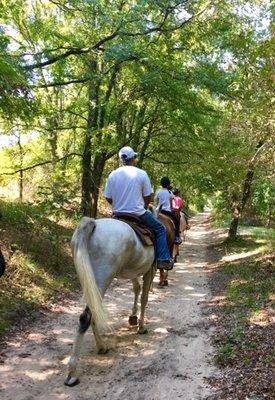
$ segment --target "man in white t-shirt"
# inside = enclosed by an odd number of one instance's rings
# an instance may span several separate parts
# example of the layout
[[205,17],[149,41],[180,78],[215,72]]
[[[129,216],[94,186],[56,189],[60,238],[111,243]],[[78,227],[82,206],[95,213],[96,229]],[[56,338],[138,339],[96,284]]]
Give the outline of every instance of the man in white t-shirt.
[[173,261],[171,258],[167,242],[166,233],[166,229],[158,219],[151,213],[146,210],[151,200],[152,188],[149,177],[144,170],[135,167],[135,162],[137,154],[131,147],[125,146],[119,152],[119,156],[124,166],[122,166],[112,172],[109,176],[106,185],[104,194],[106,199],[112,206],[114,214],[123,213],[132,214],[138,216],[143,223],[154,231],[156,239],[156,251],[157,267],[160,269],[165,269],[169,270],[173,268]]

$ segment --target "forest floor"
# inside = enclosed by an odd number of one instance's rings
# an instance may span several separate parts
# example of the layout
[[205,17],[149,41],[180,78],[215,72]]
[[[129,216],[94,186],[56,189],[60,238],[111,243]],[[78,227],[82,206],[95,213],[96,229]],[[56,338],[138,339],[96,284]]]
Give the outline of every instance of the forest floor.
[[[94,340],[90,331],[86,335],[81,353],[79,369],[80,385],[72,388],[65,387],[63,383],[66,373],[66,366],[71,350],[79,315],[83,308],[79,293],[75,293],[43,313],[36,322],[23,331],[10,335],[0,353],[0,400],[97,400],[101,399],[114,400],[144,400],[179,399],[190,400],[215,399],[234,400],[238,399],[249,400],[270,399],[268,385],[270,378],[268,363],[257,363],[257,368],[250,367],[248,371],[237,356],[237,350],[242,355],[247,348],[237,349],[243,337],[234,336],[230,343],[232,322],[230,314],[223,306],[228,297],[232,311],[232,300],[226,292],[232,279],[223,270],[225,251],[221,246],[224,241],[224,231],[211,228],[210,214],[204,213],[192,219],[192,228],[188,233],[187,240],[182,247],[179,261],[173,271],[169,272],[169,287],[158,289],[156,276],[153,292],[150,296],[146,315],[149,331],[148,335],[136,335],[136,329],[128,326],[128,318],[132,304],[133,296],[130,283],[122,281],[115,280],[106,295],[105,302],[111,317],[114,330],[114,348],[106,355],[97,355]],[[264,343],[270,336],[269,300],[264,298],[267,313],[254,315],[254,322],[259,322],[261,339]],[[258,376],[259,391],[248,384]],[[269,349],[260,348],[259,353],[266,355]],[[266,262],[269,282],[270,259]],[[254,344],[253,355],[259,357]],[[245,326],[250,335],[254,331]],[[236,317],[234,326],[238,326],[239,321]],[[253,336],[257,346],[258,336]],[[225,366],[223,371],[217,366]],[[241,367],[244,372],[239,376]],[[248,393],[244,385],[249,386]],[[233,362],[238,366],[233,368]]]

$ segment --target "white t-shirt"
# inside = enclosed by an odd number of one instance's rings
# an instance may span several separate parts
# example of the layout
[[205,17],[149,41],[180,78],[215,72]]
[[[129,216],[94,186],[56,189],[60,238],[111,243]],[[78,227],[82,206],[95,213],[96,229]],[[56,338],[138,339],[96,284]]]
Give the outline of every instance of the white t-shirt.
[[143,197],[151,195],[152,191],[150,180],[146,172],[134,166],[122,166],[114,171],[110,174],[106,183],[104,195],[108,198],[112,198],[113,213],[130,213],[139,216],[145,214],[144,201]]
[[158,200],[158,205],[157,207],[159,210],[160,206],[162,210],[169,211],[171,212],[171,203],[170,199],[173,199],[173,194],[166,189],[161,189],[157,192],[156,196],[157,202]]

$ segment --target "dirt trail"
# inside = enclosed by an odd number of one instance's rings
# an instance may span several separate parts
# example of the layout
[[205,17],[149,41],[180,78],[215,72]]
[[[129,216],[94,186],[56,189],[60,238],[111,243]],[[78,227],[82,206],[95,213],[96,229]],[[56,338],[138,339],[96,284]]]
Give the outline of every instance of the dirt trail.
[[193,220],[198,224],[192,228],[185,243],[182,247],[179,262],[174,270],[170,274],[170,286],[160,290],[155,283],[154,293],[150,294],[149,305],[146,313],[149,331],[148,335],[137,335],[134,328],[129,328],[127,322],[132,303],[131,285],[122,281],[115,281],[105,300],[108,309],[113,319],[113,326],[116,332],[116,344],[114,349],[104,356],[96,355],[94,340],[90,332],[86,336],[80,361],[80,385],[70,388],[64,386],[63,381],[66,374],[66,364],[70,353],[78,318],[82,308],[80,302],[71,300],[65,305],[56,307],[31,331],[9,342],[5,352],[6,358],[4,364],[0,365],[0,399],[5,400],[117,400],[142,400],[181,399],[188,400],[205,399],[213,393],[213,389],[207,386],[205,378],[218,374],[212,363],[213,350],[210,344],[210,334],[209,323],[202,314],[202,302],[210,298],[205,275],[203,268],[206,264],[206,247],[211,239],[211,233],[203,224],[210,214],[201,214]]

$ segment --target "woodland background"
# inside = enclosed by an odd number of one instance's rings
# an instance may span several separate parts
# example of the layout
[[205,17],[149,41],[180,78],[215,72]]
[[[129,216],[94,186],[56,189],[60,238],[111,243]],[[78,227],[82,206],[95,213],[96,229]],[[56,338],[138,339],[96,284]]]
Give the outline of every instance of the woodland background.
[[234,255],[234,262],[222,262],[215,273],[213,287],[219,291],[219,282],[227,282],[221,291],[225,297],[224,307],[220,309],[217,361],[222,365],[236,365],[246,391],[256,382],[259,393],[268,393],[267,385],[272,357],[267,343],[272,344],[271,311],[274,298],[274,272],[273,268],[274,229],[274,5],[269,0],[149,0],[0,0],[0,245],[7,262],[7,270],[0,283],[0,334],[7,334],[13,326],[22,327],[42,309],[71,295],[78,286],[70,254],[69,242],[80,215],[99,216],[111,214],[101,193],[107,176],[119,163],[117,153],[122,146],[129,145],[139,152],[138,165],[147,171],[156,190],[162,175],[168,175],[187,201],[187,210],[194,214],[210,206],[214,224],[226,230],[230,237],[213,249],[221,254]]
[[267,1],[96,1],[2,0],[0,40],[1,57],[0,66],[0,125],[2,142],[7,143],[9,137],[13,145],[3,148],[0,153],[1,195],[6,198],[39,203],[52,209],[73,209],[92,216],[96,216],[102,186],[108,173],[118,165],[117,152],[124,145],[131,145],[140,153],[138,166],[146,168],[156,188],[162,175],[169,175],[174,185],[179,187],[191,206],[200,211],[207,203],[225,218],[233,211],[232,231],[235,235],[239,214],[243,211],[251,218],[270,225],[274,203],[272,131],[274,44],[271,3]]

